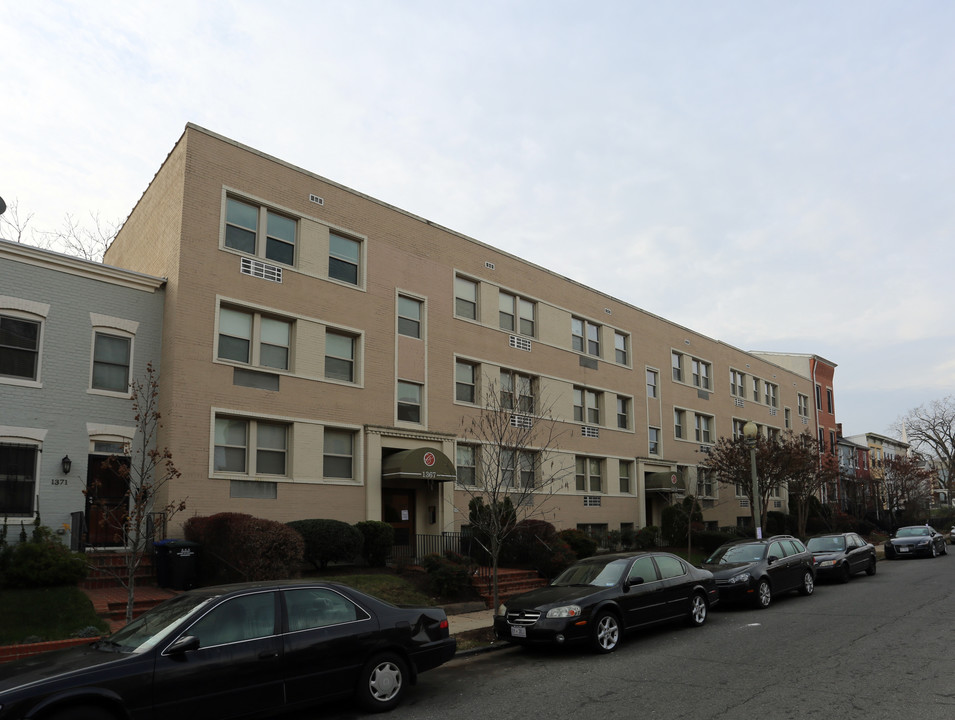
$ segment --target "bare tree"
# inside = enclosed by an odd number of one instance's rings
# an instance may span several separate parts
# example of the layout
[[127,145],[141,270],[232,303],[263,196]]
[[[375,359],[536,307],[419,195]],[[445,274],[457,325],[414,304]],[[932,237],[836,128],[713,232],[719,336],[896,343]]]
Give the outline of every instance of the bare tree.
[[887,506],[895,519],[903,518],[908,522],[920,522],[927,517],[931,500],[932,486],[931,488],[932,472],[926,468],[923,460],[917,453],[884,458],[881,462],[882,476]]
[[494,382],[488,384],[481,409],[473,416],[464,420],[463,436],[475,454],[475,476],[472,484],[464,483],[468,504],[470,530],[480,539],[486,542],[491,564],[492,597],[495,609],[499,605],[498,567],[502,546],[521,520],[537,516],[543,518],[547,501],[564,485],[564,481],[571,471],[560,463],[558,441],[560,433],[549,404],[542,404],[540,398],[498,387]]
[[818,498],[823,488],[838,481],[840,476],[839,460],[834,454],[820,451],[819,443],[809,432],[796,435],[790,432],[781,439],[779,450],[783,455],[782,465],[786,467],[786,483],[790,499],[795,504],[797,535],[805,538],[810,504],[813,498]]
[[955,396],[949,396],[911,410],[896,423],[895,430],[900,438],[903,431],[914,448],[927,456],[936,460],[942,471],[940,479],[948,492],[949,499],[955,489]]
[[6,209],[0,216],[0,238],[20,243],[27,239],[28,244],[35,244],[34,231],[29,226],[34,213],[24,214],[20,212],[18,200],[14,199],[7,205]]
[[134,607],[136,572],[149,551],[154,535],[151,531],[155,518],[167,523],[176,513],[185,509],[185,500],[169,502],[162,506],[157,505],[157,495],[171,481],[179,477],[181,473],[174,467],[170,450],[157,448],[157,434],[162,425],[158,408],[159,376],[152,364],[148,362],[143,380],[135,380],[131,383],[133,412],[136,431],[129,454],[129,460],[112,456],[104,462],[127,483],[124,512],[103,514],[102,522],[122,538],[124,562],[120,571],[112,573],[127,591],[126,623],[131,621]]

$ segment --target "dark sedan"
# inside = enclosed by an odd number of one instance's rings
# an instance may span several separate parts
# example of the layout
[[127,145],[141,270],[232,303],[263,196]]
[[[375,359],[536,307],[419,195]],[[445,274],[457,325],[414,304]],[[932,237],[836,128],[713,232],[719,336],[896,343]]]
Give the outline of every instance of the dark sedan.
[[418,674],[451,660],[457,648],[441,608],[399,608],[336,583],[305,583],[249,584],[199,589],[183,593],[154,608],[109,637],[86,646],[41,655],[0,666],[0,720],[10,720],[40,716],[64,720],[113,720],[167,717],[179,720],[257,716],[313,704],[332,697],[354,695],[364,710],[385,711],[397,705]]
[[767,538],[732,541],[721,546],[703,563],[703,567],[713,572],[723,601],[750,601],[759,609],[769,608],[773,598],[780,594],[795,590],[806,596],[813,594],[815,583],[815,569],[812,555],[798,539],[786,534]]
[[852,575],[863,571],[870,576],[876,574],[877,563],[875,547],[857,534],[852,532],[821,535],[808,539],[807,548],[812,554],[818,578],[832,578],[844,583],[848,582]]
[[589,642],[597,652],[608,653],[616,649],[627,630],[684,617],[692,627],[703,625],[709,608],[718,603],[718,593],[711,573],[695,568],[676,556],[660,551],[603,555],[584,559],[569,567],[547,586],[514,597],[501,604],[495,615],[494,626],[497,638],[519,645]]
[[927,525],[901,527],[894,533],[893,537],[884,543],[885,555],[887,559],[897,559],[914,556],[936,557],[947,553],[944,536],[933,528]]

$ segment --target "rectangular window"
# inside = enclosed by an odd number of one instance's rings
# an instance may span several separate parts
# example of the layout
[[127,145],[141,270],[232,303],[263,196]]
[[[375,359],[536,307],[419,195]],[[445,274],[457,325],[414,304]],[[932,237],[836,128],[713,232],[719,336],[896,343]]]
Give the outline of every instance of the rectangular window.
[[518,303],[519,323],[519,334],[534,338],[536,330],[536,303],[519,297]]
[[651,427],[648,429],[649,433],[649,453],[653,455],[660,455],[660,430],[657,428]]
[[738,419],[733,419],[732,424],[732,437],[735,439],[739,439],[744,437],[743,428],[746,423],[746,421]]
[[515,330],[515,310],[516,296],[501,291],[499,294],[499,328],[512,332]]
[[354,432],[327,428],[324,431],[323,468],[323,476],[327,478],[354,479]]
[[[225,246],[251,255],[262,256],[271,261],[287,265],[294,265],[297,222],[293,219],[261,207],[229,197],[227,201],[225,239]],[[264,238],[264,242],[259,241],[260,236]]]
[[834,412],[833,407],[833,394],[832,390],[827,388],[826,392],[827,404],[827,411],[830,415]]
[[815,390],[816,410],[822,410],[821,392],[821,388],[820,384],[815,386]]
[[575,351],[582,352],[596,357],[600,357],[600,345],[599,340],[600,326],[579,318],[574,317],[572,320],[572,347]]
[[632,480],[632,472],[633,462],[621,460],[619,463],[619,491],[623,494],[631,494]]
[[671,353],[672,375],[672,379],[677,382],[683,382],[683,355],[675,351]]
[[791,409],[787,407],[784,411],[785,423],[785,429],[792,429],[792,422]]
[[476,446],[470,445],[459,444],[456,449],[456,465],[457,483],[463,486],[471,487],[476,485]]
[[408,337],[417,338],[421,337],[422,302],[416,299],[404,296],[398,296],[398,333]]
[[694,358],[692,361],[692,373],[693,385],[699,388],[707,390],[711,389],[710,379],[711,369],[711,365],[704,361]]
[[325,340],[325,378],[351,382],[355,382],[355,337],[330,331],[326,331]]
[[575,474],[576,490],[584,492],[602,492],[602,460],[595,458],[578,457],[576,459],[576,470]]
[[797,394],[798,405],[797,409],[797,413],[800,417],[807,418],[809,414],[809,400],[808,396],[801,394]]
[[360,273],[361,242],[346,237],[330,231],[329,238],[329,260],[328,273],[330,278],[354,285],[359,285]]
[[622,396],[617,396],[617,422],[618,428],[625,429],[629,429],[629,399]]
[[129,392],[129,375],[131,340],[129,337],[116,336],[100,332],[95,332],[94,337],[93,369],[92,376],[92,387],[96,389],[124,393]]
[[38,376],[39,357],[40,322],[9,316],[0,316],[0,376],[37,380]]
[[477,283],[461,277],[455,277],[454,283],[455,297],[455,314],[459,317],[475,320],[477,317]]
[[715,497],[715,488],[714,475],[710,472],[700,468],[697,468],[697,476],[698,494],[702,497],[711,498]]
[[753,386],[753,393],[752,398],[755,402],[759,402],[760,398],[760,378],[752,378]]
[[220,307],[217,358],[251,365],[285,370],[289,369],[292,324],[288,321],[226,307]]
[[526,489],[531,489],[535,487],[535,468],[537,460],[535,453],[526,452],[522,452],[517,454],[517,470],[520,487]]
[[421,423],[422,385],[403,381],[398,381],[397,386],[398,397],[397,402],[397,419],[404,422]]
[[685,429],[686,425],[685,420],[685,411],[680,409],[674,409],[674,434],[675,438],[681,439],[685,437]]
[[697,442],[704,443],[711,443],[711,432],[712,418],[708,416],[696,414],[695,417],[695,438]]
[[502,408],[516,410],[520,412],[531,413],[535,412],[534,383],[533,377],[510,371],[502,370],[500,374],[500,402]]
[[766,388],[767,393],[766,398],[766,404],[774,408],[778,408],[778,385],[771,383],[767,383]]
[[658,398],[659,373],[655,370],[648,369],[646,372],[647,396],[649,398]]
[[0,516],[27,516],[33,514],[36,489],[38,446],[16,443],[0,443]]
[[[287,462],[289,428],[288,424],[226,417],[216,417],[215,422],[214,455],[214,472],[238,473],[252,475],[266,474],[283,476],[287,474]],[[249,453],[249,448],[254,448],[254,453]]]
[[627,365],[629,360],[628,337],[621,333],[615,332],[614,336],[615,348],[615,356],[616,362],[623,365]]
[[455,384],[456,400],[460,402],[474,403],[476,396],[476,366],[470,363],[458,361],[455,367]]
[[600,415],[599,394],[595,391],[584,388],[574,387],[574,420],[578,422],[582,422],[596,425],[600,425]]
[[730,369],[730,392],[732,396],[743,398],[745,394],[744,383],[744,375],[738,371]]

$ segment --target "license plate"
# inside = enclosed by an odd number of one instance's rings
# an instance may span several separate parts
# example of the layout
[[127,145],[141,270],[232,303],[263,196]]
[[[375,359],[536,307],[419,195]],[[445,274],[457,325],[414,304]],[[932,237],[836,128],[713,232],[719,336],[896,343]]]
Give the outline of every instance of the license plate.
[[898,550],[900,553],[904,553],[909,552],[909,548],[907,547],[899,547]]
[[526,628],[521,626],[511,626],[511,633],[512,637],[526,638]]

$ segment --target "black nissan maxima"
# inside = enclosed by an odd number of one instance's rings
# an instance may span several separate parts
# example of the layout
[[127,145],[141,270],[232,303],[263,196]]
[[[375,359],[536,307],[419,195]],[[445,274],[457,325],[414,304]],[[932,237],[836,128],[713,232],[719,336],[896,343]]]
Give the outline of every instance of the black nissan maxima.
[[47,653],[0,666],[0,720],[42,718],[52,720],[143,720],[155,718],[195,719],[253,717],[313,704],[334,697],[354,695],[363,708],[372,712],[393,709],[419,674],[450,660],[457,648],[441,608],[400,608],[336,583],[244,584],[192,590],[164,602],[105,639],[77,648]]
[[561,645],[567,643],[589,642],[596,652],[609,653],[616,649],[627,630],[684,617],[691,626],[704,625],[709,608],[718,603],[718,592],[711,573],[694,567],[676,556],[661,551],[602,555],[584,559],[567,568],[547,586],[507,599],[496,611],[494,621],[495,633],[498,638],[519,645]]

